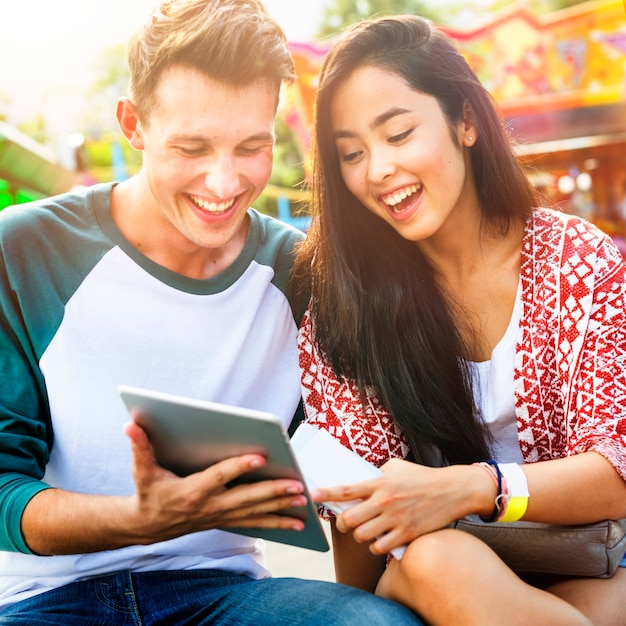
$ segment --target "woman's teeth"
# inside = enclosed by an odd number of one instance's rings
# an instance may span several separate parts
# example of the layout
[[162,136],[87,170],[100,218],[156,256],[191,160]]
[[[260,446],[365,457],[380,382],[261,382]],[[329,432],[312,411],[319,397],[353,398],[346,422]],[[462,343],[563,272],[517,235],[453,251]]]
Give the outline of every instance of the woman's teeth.
[[404,200],[412,195],[418,191],[423,187],[419,184],[414,184],[383,198],[384,203],[392,208],[399,204]]

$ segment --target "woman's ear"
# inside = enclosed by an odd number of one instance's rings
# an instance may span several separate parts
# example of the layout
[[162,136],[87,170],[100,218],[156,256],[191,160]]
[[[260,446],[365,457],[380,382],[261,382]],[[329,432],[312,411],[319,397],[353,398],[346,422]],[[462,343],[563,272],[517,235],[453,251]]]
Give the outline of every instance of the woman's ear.
[[461,141],[462,145],[469,147],[473,146],[479,135],[474,113],[470,105],[466,102],[463,109],[463,117],[461,135]]
[[118,100],[116,108],[116,117],[121,131],[133,148],[140,151],[144,149],[141,124],[137,116],[135,106],[128,98],[123,97]]

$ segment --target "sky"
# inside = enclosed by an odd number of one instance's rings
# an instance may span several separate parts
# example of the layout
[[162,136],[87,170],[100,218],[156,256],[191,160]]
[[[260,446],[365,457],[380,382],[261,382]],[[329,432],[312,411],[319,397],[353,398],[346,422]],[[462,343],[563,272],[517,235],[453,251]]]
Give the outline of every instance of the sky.
[[[2,31],[0,35],[0,92],[12,98],[48,89],[57,90],[88,83],[87,76],[97,56],[102,50],[119,43],[124,43],[136,26],[143,21],[155,4],[157,0],[2,0]],[[311,38],[321,17],[323,3],[319,0],[266,0],[265,5],[285,30],[290,39],[304,41]]]

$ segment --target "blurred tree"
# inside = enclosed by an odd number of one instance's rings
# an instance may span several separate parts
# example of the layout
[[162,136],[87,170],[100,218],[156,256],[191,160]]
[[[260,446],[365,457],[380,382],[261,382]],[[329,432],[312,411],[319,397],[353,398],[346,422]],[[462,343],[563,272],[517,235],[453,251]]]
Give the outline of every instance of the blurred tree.
[[117,44],[102,51],[93,67],[94,80],[89,87],[86,95],[89,103],[84,112],[82,122],[91,136],[109,133],[119,133],[115,116],[115,106],[118,98],[126,94],[129,75],[129,71],[126,60],[126,51],[125,44]]
[[376,15],[391,14],[418,14],[440,23],[445,14],[444,8],[440,6],[436,7],[434,2],[415,0],[334,0],[325,3],[324,13],[318,34],[318,38],[324,38],[337,33],[354,22]]
[[[286,124],[283,116],[279,110],[276,121],[276,141],[274,153],[274,162],[270,184],[277,187],[288,188],[299,188],[304,180],[305,176],[303,156],[296,135]],[[255,208],[264,213],[277,216],[277,200],[272,194],[264,193],[254,202]]]
[[117,44],[104,50],[95,64],[94,69],[96,75],[96,79],[93,83],[90,89],[91,93],[98,93],[113,89],[119,94],[125,94],[129,77],[129,71],[126,59],[126,48],[125,44]]
[[286,124],[280,110],[276,120],[276,133],[275,162],[270,182],[281,187],[295,187],[299,185],[303,182],[305,176],[304,167],[304,159],[297,138],[292,130]]

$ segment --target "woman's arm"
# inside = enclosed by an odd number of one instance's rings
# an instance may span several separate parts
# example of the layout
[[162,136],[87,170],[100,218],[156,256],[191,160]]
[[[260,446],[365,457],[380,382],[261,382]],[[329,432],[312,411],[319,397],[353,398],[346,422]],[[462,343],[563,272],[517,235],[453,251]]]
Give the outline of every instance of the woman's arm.
[[595,452],[587,452],[566,458],[528,464],[522,466],[528,481],[530,495],[527,512],[523,520],[538,522],[562,524],[582,524],[607,519],[618,519],[626,517],[626,483],[611,464],[602,456]]
[[[336,522],[337,529],[357,539],[377,554],[384,554],[424,534],[443,528],[455,520],[469,514],[489,516],[495,504],[496,487],[489,476],[479,467],[468,465],[456,465],[440,468],[430,468],[399,460],[393,460],[383,466],[384,476],[356,484],[316,490],[311,494],[316,501],[362,501],[340,515]],[[571,457],[524,465],[523,470],[527,476],[530,496],[525,521],[565,524],[583,524],[610,518],[616,519],[626,517],[626,484],[608,461],[594,451]]]

